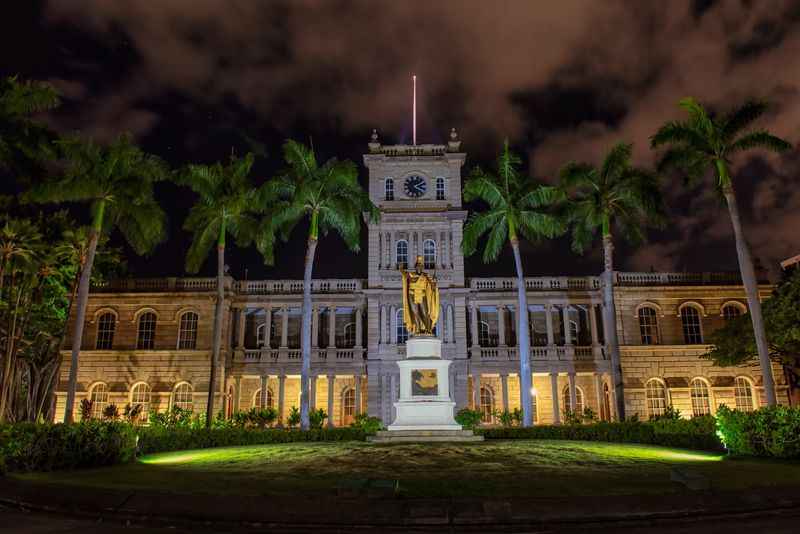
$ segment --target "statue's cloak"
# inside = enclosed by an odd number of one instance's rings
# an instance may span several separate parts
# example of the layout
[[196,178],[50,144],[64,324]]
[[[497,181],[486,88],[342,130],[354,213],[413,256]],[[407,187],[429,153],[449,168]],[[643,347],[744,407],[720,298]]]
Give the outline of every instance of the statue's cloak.
[[[423,291],[430,317],[431,330],[435,325],[439,317],[440,307],[439,294],[436,282],[424,272],[418,275],[424,282],[424,287]],[[417,276],[415,272],[402,271],[403,320],[407,330],[412,334],[420,334],[416,330],[415,324],[412,318],[411,300],[409,292],[410,277]]]

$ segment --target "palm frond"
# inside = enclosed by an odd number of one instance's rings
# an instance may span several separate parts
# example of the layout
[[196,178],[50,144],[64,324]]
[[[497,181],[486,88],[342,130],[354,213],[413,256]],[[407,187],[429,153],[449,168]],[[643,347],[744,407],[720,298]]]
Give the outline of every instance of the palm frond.
[[725,153],[730,154],[755,148],[759,148],[779,153],[792,149],[792,145],[784,139],[771,134],[765,130],[758,130],[744,135],[731,144]]
[[754,122],[764,114],[769,105],[764,101],[758,100],[750,100],[728,113],[721,121],[722,138],[724,142],[728,143],[733,140],[736,134],[747,128]]
[[471,256],[476,251],[481,237],[491,229],[497,225],[507,225],[504,213],[498,210],[482,213],[475,213],[471,214],[463,228],[462,243],[462,250],[465,256]]
[[490,263],[496,261],[499,256],[504,244],[506,243],[508,236],[508,224],[503,221],[506,224],[496,224],[489,233],[488,238],[484,247],[483,260],[484,263]]

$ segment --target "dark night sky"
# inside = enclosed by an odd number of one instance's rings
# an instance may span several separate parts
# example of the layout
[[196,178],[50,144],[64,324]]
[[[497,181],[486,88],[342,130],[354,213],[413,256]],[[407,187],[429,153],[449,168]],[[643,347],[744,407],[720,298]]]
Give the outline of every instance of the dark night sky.
[[[467,167],[489,164],[505,136],[530,162],[534,176],[548,181],[567,160],[597,161],[616,140],[634,141],[636,163],[650,166],[656,156],[647,149],[647,139],[662,121],[680,117],[676,101],[689,94],[716,108],[726,108],[749,97],[763,97],[775,104],[761,125],[797,144],[800,139],[800,1],[757,0],[643,2],[562,0],[557,2],[498,1],[388,2],[209,0],[138,1],[68,0],[45,2],[29,0],[6,9],[0,27],[0,73],[51,81],[64,93],[65,105],[46,120],[61,131],[77,131],[103,141],[130,130],[144,147],[174,165],[217,160],[247,150],[246,135],[266,145],[268,155],[256,166],[255,178],[262,181],[279,167],[280,143],[287,137],[312,142],[323,156],[361,160],[372,127],[379,128],[384,144],[410,140],[410,74],[419,78],[419,142],[443,142],[449,127],[457,127],[468,155]],[[651,233],[650,243],[636,249],[618,246],[620,270],[736,270],[736,261],[728,215],[709,187],[688,190],[674,177],[665,177],[665,190],[672,214],[668,230]],[[796,150],[781,157],[752,154],[734,161],[742,213],[755,254],[771,269],[779,260],[800,252],[800,188],[797,180],[800,156]],[[189,236],[180,227],[192,199],[189,194],[165,183],[158,190],[171,219],[171,238],[148,259],[130,259],[132,275],[180,275]],[[526,247],[524,260],[527,274],[590,274],[601,270],[598,249],[576,258],[565,239]],[[293,243],[284,246],[275,269],[264,268],[256,251],[231,251],[229,262],[233,276],[255,278],[300,277],[302,270],[304,239],[299,228]],[[349,255],[336,237],[322,243],[314,275],[321,277],[366,276],[365,252]],[[513,275],[509,253],[495,265],[483,266],[477,257],[467,261],[467,275]],[[14,190],[6,176],[3,190]],[[203,274],[214,271],[210,261]]]

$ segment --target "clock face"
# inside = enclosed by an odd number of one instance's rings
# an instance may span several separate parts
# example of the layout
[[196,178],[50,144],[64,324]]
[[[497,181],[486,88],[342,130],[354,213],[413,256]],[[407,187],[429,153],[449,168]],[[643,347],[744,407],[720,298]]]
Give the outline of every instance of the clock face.
[[424,178],[418,175],[412,175],[407,177],[404,183],[404,191],[407,196],[413,198],[418,198],[424,195],[427,188],[427,184]]

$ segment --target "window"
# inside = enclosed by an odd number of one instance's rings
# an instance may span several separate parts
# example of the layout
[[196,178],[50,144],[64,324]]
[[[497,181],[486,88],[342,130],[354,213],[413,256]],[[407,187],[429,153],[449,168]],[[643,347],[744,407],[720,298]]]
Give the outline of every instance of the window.
[[104,411],[109,402],[108,386],[104,383],[98,383],[91,389],[89,398],[92,402],[91,417],[95,419],[101,419]]
[[687,344],[703,344],[702,336],[700,316],[698,309],[692,306],[686,306],[681,309],[680,315],[682,323],[684,338],[684,342]]
[[640,308],[638,312],[638,316],[642,345],[652,345],[659,344],[660,342],[658,326],[657,313],[655,309],[651,307],[646,306]]
[[537,424],[538,422],[538,411],[537,396],[535,392],[531,396],[532,423]]
[[735,399],[736,409],[741,411],[750,412],[754,410],[752,384],[746,377],[737,377],[735,381]]
[[663,383],[657,379],[651,379],[646,384],[646,401],[648,412],[651,417],[654,416],[661,415],[665,412],[667,403],[666,398],[666,389]]
[[485,423],[492,423],[494,419],[494,412],[493,391],[487,386],[481,386],[480,391],[480,403],[481,421]]
[[192,350],[196,349],[198,316],[195,312],[187,312],[181,315],[179,332],[178,349],[185,349]]
[[[257,409],[262,409],[261,394],[262,390],[260,388],[255,392],[252,405]],[[267,391],[266,407],[270,408],[274,407],[274,398],[273,394],[272,389],[268,387],[266,391]]]
[[424,268],[429,269],[434,269],[436,266],[436,245],[434,241],[427,238],[423,243],[423,254]]
[[740,307],[736,305],[732,304],[726,304],[722,309],[722,314],[723,318],[726,322],[730,320],[734,319],[742,315],[742,311]]
[[173,393],[173,406],[191,412],[193,409],[193,389],[191,385],[185,382],[183,382],[176,386]]
[[258,348],[264,347],[266,327],[266,324],[262,324],[257,326],[256,333],[256,344]]
[[710,403],[710,397],[708,385],[703,379],[695,378],[690,382],[691,392],[691,399],[693,416],[699,416],[711,414]]
[[355,347],[356,341],[356,330],[355,323],[352,322],[345,325],[344,329],[343,340],[343,348],[351,348]]
[[138,324],[137,349],[142,349],[149,350],[154,348],[156,324],[157,319],[155,313],[151,312],[145,312],[139,317]]
[[576,405],[574,409],[572,406],[569,386],[565,386],[562,392],[562,404],[564,413],[571,412],[579,416],[583,414],[584,408],[583,393],[581,389],[576,386]]
[[397,310],[396,317],[396,332],[397,344],[405,344],[409,336],[408,332],[405,325],[403,318],[403,312],[402,308]]
[[404,268],[404,269],[408,267],[408,242],[405,240],[399,240],[396,244],[396,261],[398,268]]
[[352,424],[354,420],[356,411],[355,389],[351,388],[347,388],[342,392],[341,413],[341,425],[346,426]]
[[492,340],[490,334],[490,328],[489,324],[485,321],[479,321],[479,327],[478,336],[479,346],[484,347],[497,346],[492,344]]
[[394,200],[394,180],[391,178],[387,178],[385,181],[385,200],[390,201]]
[[445,181],[443,177],[438,177],[436,180],[436,200],[445,200]]
[[108,312],[101,315],[98,322],[96,344],[96,350],[109,350],[113,348],[113,341],[115,332],[116,320],[116,316],[112,313]]
[[148,418],[151,393],[151,387],[146,383],[142,382],[134,385],[131,391],[131,399],[130,403],[132,408],[137,405],[141,405],[140,420],[145,422]]

